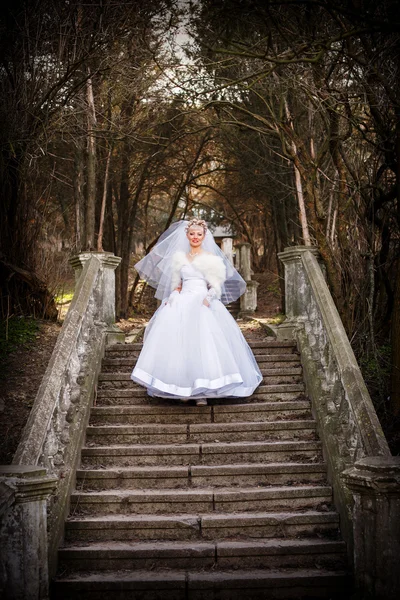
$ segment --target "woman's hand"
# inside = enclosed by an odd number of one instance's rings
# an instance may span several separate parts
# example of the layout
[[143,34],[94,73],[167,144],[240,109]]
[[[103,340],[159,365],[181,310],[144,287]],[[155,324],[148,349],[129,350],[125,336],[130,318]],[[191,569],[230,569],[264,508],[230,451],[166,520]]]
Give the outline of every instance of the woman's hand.
[[167,305],[168,303],[171,307],[176,300],[178,295],[179,295],[179,292],[176,288],[170,295],[167,301]]
[[177,287],[176,287],[174,291],[178,291],[178,293],[180,293],[182,289],[182,285],[181,285]]
[[206,298],[203,299],[203,304],[207,307],[211,306],[210,305],[210,303],[208,302]]

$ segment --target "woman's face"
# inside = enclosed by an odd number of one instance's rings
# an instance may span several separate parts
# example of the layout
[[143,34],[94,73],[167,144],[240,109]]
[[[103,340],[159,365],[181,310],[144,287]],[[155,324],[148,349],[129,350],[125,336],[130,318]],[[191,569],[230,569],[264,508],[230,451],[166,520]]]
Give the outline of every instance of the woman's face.
[[194,225],[189,228],[189,229],[187,233],[187,237],[189,241],[191,248],[196,248],[200,247],[204,238],[204,231],[202,227]]

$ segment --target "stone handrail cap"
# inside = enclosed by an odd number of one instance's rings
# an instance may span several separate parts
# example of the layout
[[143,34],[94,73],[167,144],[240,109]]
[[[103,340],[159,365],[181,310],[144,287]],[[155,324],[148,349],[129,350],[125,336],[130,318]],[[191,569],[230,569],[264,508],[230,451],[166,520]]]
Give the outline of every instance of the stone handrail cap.
[[375,456],[373,457],[366,457],[357,461],[354,465],[343,472],[342,477],[349,488],[360,493],[369,493],[388,494],[400,496],[400,457],[394,456]]
[[75,269],[84,266],[82,265],[94,255],[104,266],[115,269],[119,265],[121,261],[121,257],[116,256],[111,252],[101,252],[94,251],[90,252],[83,252],[70,258],[69,261],[70,265]]
[[360,459],[354,464],[354,468],[360,471],[369,471],[378,473],[389,472],[387,471],[400,473],[400,456],[376,456],[372,457],[367,457]]
[[299,259],[302,253],[306,252],[310,252],[318,258],[321,257],[317,246],[306,246],[294,246],[286,247],[283,252],[278,253],[278,256],[281,261]]
[[0,477],[26,478],[38,478],[46,476],[47,472],[45,468],[42,468],[37,466],[21,465],[0,465]]

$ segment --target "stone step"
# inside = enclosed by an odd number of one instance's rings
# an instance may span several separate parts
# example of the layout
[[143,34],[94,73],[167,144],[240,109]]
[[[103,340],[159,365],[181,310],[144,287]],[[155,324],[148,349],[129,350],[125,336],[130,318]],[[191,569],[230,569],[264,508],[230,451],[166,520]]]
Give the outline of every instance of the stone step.
[[[302,372],[301,367],[292,368],[284,367],[276,369],[266,368],[261,369],[261,372],[264,377],[268,377],[291,376],[301,376]],[[131,383],[130,372],[121,372],[103,373],[103,372],[99,374],[98,381],[101,382],[127,382]]]
[[[99,376],[98,391],[107,390],[130,390],[133,386],[136,390],[138,385],[132,381],[129,373],[103,373]],[[279,375],[264,375],[260,384],[269,386],[276,385],[281,385],[302,384],[302,377],[300,372],[295,372],[291,373],[282,371]],[[139,388],[145,391],[143,387],[139,386]],[[299,371],[297,369],[293,371]]]
[[[104,396],[104,392],[97,396],[95,406],[113,406],[117,405],[130,406],[164,406],[165,408],[183,404],[178,400],[170,400],[163,398],[150,397],[144,392],[140,392],[139,395],[132,396],[120,395],[118,391],[115,395],[112,390],[107,390]],[[219,405],[230,405],[252,403],[259,403],[272,401],[275,402],[301,400],[305,400],[304,392],[292,391],[293,392],[271,393],[266,393],[254,394],[250,397],[240,398],[208,399],[208,405],[212,406]],[[195,402],[190,399],[186,406],[195,406]]]
[[[236,400],[242,402],[242,403],[254,398],[255,402],[259,396],[263,396],[263,399],[277,399],[281,398],[288,399],[287,394],[292,394],[292,397],[296,397],[305,390],[304,383],[299,383],[295,384],[267,385],[263,384],[259,386],[251,397],[238,399]],[[149,402],[153,402],[155,399],[149,397],[145,388],[131,382],[131,383],[128,389],[119,388],[107,389],[99,389],[97,392],[97,399],[108,398],[145,398]],[[223,403],[229,401],[229,399],[221,398],[218,402]]]
[[88,571],[125,570],[134,571],[142,569],[153,569],[156,573],[161,569],[198,569],[217,568],[221,569],[244,568],[254,569],[299,568],[344,568],[346,564],[346,550],[344,542],[314,538],[309,539],[279,539],[207,542],[146,542],[138,543],[110,542],[106,544],[97,543],[85,546],[72,546],[61,548],[59,552],[60,571],[77,572]]
[[[248,342],[255,356],[260,354],[264,355],[267,354],[271,355],[278,354],[292,354],[298,356],[297,348],[295,342],[289,341],[279,341],[275,340],[269,341],[267,340],[253,341]],[[143,346],[142,342],[133,344],[114,344],[106,348],[105,358],[121,358],[138,356]]]
[[322,483],[326,481],[326,465],[322,463],[241,463],[225,465],[162,466],[127,467],[100,469],[79,469],[76,473],[77,480],[76,485],[80,490],[133,489],[179,488],[212,486],[216,487],[233,486],[253,486],[305,484],[312,482]]
[[69,518],[66,522],[65,538],[67,542],[115,541],[160,540],[205,540],[228,539],[233,537],[260,538],[282,538],[326,535],[337,536],[339,520],[338,514],[334,512],[303,511],[305,512],[271,512],[204,514],[193,513],[174,515],[107,515],[79,518],[75,517]]
[[283,363],[282,366],[284,366],[288,363],[292,363],[297,366],[301,364],[300,355],[296,352],[294,353],[285,353],[281,354],[277,353],[272,353],[268,354],[258,353],[255,356],[258,364],[265,363],[279,363],[277,364]]
[[170,407],[166,410],[164,406],[96,406],[91,409],[90,423],[93,425],[97,424],[130,423],[134,424],[155,423],[173,424],[184,423],[202,423],[248,421],[265,421],[283,419],[311,418],[311,406],[309,400],[300,400],[291,402],[269,403],[254,403],[225,406],[221,405],[200,407],[183,405]]
[[317,598],[321,600],[344,600],[349,597],[351,581],[346,571],[342,570],[335,572],[328,569],[308,569],[261,570],[254,569],[247,571],[200,571],[168,570],[155,572],[150,569],[146,571],[126,571],[78,573],[68,576],[62,576],[55,582],[54,593],[56,598],[62,600],[86,600],[90,598],[94,600],[124,600],[128,599],[133,600],[293,600]]
[[[288,368],[301,368],[300,358],[290,354],[276,355],[257,355],[256,359],[260,369],[265,368],[275,369]],[[108,359],[103,359],[102,364],[102,372],[104,373],[131,372],[137,361],[137,358],[112,358]]]
[[322,457],[321,451],[322,447],[319,441],[276,441],[272,442],[242,442],[198,444],[158,444],[154,445],[146,444],[89,447],[82,448],[82,458],[81,463],[83,468],[91,467],[96,468],[113,466],[117,467],[157,465],[233,464],[231,463],[250,462],[300,462],[309,460],[320,461]]
[[[275,349],[277,348],[284,349],[288,348],[292,350],[296,349],[296,342],[293,340],[286,340],[264,339],[262,340],[247,340],[247,342],[252,349],[266,348],[271,349]],[[106,350],[107,354],[112,354],[122,350],[125,351],[130,351],[141,350],[143,346],[143,342],[139,342],[135,343],[118,343],[107,346]]]
[[281,511],[288,510],[328,510],[332,501],[332,492],[330,486],[316,485],[273,486],[265,488],[253,487],[236,489],[226,488],[175,489],[155,490],[110,489],[99,492],[74,492],[71,496],[71,510],[74,515],[138,514],[155,514],[162,513],[166,514],[194,512],[204,513],[215,512]]
[[316,440],[316,424],[314,420],[301,420],[288,420],[261,422],[212,423],[169,425],[143,425],[87,426],[87,444],[92,443],[99,445],[145,443],[152,444],[206,442],[243,441],[302,440]]
[[[267,376],[262,378],[261,386],[296,385],[302,385],[302,375],[287,375],[283,374],[278,376]],[[98,382],[98,392],[105,390],[129,390],[138,385],[133,382],[128,374],[127,379],[121,379],[117,378],[113,379],[106,379]],[[106,375],[111,375],[115,376],[123,374],[103,374]],[[145,394],[146,392],[143,387],[139,386],[143,390]]]

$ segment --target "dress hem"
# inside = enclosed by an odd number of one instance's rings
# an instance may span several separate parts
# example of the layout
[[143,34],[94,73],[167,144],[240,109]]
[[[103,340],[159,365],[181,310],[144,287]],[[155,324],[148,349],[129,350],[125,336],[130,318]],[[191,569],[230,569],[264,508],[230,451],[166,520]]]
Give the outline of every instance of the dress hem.
[[131,379],[137,383],[153,391],[167,394],[169,398],[170,396],[180,397],[185,397],[189,398],[196,395],[204,395],[208,391],[216,393],[218,398],[218,392],[223,392],[233,387],[240,386],[243,382],[242,376],[238,373],[228,375],[212,380],[197,378],[192,387],[183,387],[166,383],[152,376],[148,373],[139,368],[135,367],[131,375]]

